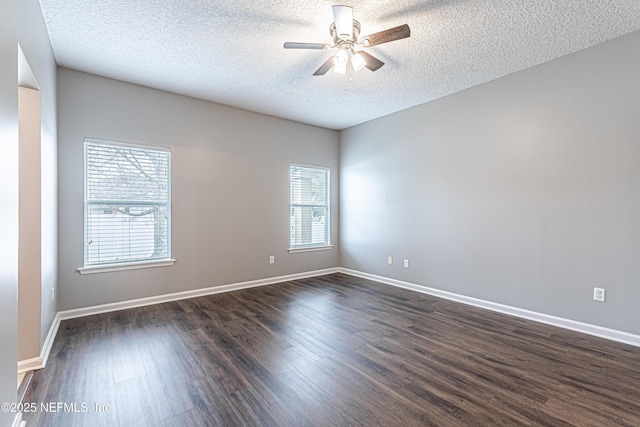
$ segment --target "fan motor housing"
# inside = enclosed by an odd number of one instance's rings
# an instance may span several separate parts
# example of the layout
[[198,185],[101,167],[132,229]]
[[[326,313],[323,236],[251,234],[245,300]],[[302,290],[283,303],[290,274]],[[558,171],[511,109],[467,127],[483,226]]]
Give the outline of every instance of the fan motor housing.
[[338,36],[335,22],[330,25],[330,33],[333,39],[335,46],[340,47],[346,44],[350,44],[351,45],[356,44],[361,30],[361,26],[359,22],[354,19],[353,22],[353,36],[349,39],[343,39]]

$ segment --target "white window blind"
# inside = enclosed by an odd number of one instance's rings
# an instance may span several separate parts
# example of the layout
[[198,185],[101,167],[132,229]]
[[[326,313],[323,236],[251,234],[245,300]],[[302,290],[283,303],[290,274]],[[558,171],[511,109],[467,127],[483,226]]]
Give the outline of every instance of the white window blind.
[[290,249],[298,249],[328,246],[330,242],[330,223],[329,218],[330,202],[330,170],[326,168],[290,165]]
[[170,207],[171,151],[167,148],[148,147],[89,139],[85,140],[85,266],[113,264],[166,259],[170,258]]

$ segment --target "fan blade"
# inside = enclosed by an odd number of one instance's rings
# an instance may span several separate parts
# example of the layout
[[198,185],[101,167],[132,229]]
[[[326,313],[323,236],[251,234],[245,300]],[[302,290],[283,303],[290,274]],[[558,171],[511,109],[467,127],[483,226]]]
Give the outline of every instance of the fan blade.
[[362,38],[361,39],[365,47],[366,46],[373,46],[397,40],[409,37],[410,35],[410,30],[409,25],[405,24],[400,26],[369,35]]
[[333,66],[334,64],[334,56],[331,56],[320,68],[313,73],[314,76],[318,76],[326,74]]
[[364,51],[359,51],[358,53],[364,58],[366,63],[365,67],[372,71],[376,71],[384,65],[384,62],[383,62]]
[[316,49],[321,50],[326,48],[327,46],[326,44],[314,43],[307,43],[289,42],[285,42],[284,44],[284,48],[287,49]]
[[353,35],[353,9],[348,6],[337,5],[332,7],[336,29],[337,34],[339,39],[352,39]]

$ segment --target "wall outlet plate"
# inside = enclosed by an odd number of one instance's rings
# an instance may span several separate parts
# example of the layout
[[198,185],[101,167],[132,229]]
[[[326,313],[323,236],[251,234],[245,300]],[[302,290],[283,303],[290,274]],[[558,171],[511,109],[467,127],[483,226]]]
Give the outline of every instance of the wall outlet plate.
[[606,290],[602,288],[599,288],[595,287],[594,289],[593,300],[601,302],[605,302],[606,298]]
[[408,259],[404,259],[404,268],[409,268],[409,261]]
[[275,256],[269,256],[269,262],[270,264],[274,264],[275,262]]
[[387,261],[388,265],[392,265],[393,263],[393,258],[392,256],[388,256],[387,259]]

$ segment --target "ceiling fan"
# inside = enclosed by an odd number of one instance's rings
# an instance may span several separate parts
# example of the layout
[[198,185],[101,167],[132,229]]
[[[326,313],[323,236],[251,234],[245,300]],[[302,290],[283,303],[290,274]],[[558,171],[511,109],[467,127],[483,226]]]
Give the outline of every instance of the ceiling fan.
[[324,75],[333,67],[334,72],[345,75],[350,66],[356,71],[366,67],[373,72],[384,66],[383,62],[361,49],[409,37],[411,28],[406,24],[359,38],[361,28],[360,23],[353,19],[353,11],[351,6],[336,5],[332,7],[334,20],[329,29],[334,44],[284,42],[284,49],[338,49],[337,53],[326,60],[324,64],[314,72],[314,76]]

